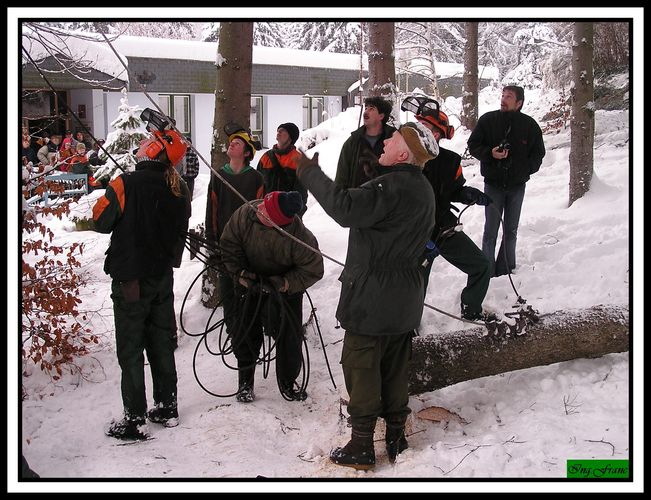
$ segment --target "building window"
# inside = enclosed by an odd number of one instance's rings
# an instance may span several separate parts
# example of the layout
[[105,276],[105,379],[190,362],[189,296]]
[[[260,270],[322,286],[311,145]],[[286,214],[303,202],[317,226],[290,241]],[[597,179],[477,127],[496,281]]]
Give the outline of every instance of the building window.
[[263,137],[263,96],[251,96],[250,126],[252,135],[256,136],[259,138]]
[[304,129],[314,127],[324,121],[324,97],[303,97],[303,125]]
[[176,127],[180,132],[189,137],[191,135],[190,102],[190,95],[164,95],[159,95],[159,101],[161,109],[170,117],[175,120]]

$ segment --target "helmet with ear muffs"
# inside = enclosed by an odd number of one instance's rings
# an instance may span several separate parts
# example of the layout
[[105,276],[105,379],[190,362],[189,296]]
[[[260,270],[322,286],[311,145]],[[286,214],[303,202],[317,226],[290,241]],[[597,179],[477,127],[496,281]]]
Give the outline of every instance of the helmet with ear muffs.
[[147,158],[151,160],[157,159],[164,150],[172,166],[176,166],[186,153],[187,149],[187,144],[181,135],[174,130],[170,129],[162,132],[158,130],[151,130],[152,137],[142,141],[136,155],[137,158]]
[[416,115],[417,119],[426,121],[438,129],[439,129],[442,134],[443,138],[450,139],[454,136],[454,126],[450,125],[448,117],[444,112],[439,110],[437,117],[433,114],[428,114]]

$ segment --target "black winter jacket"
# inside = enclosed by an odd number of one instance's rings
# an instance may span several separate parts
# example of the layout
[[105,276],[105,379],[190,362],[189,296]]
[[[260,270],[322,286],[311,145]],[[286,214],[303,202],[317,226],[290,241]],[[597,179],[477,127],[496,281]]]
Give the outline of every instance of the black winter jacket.
[[432,234],[432,240],[436,241],[438,235],[440,230],[448,228],[456,224],[457,218],[451,211],[451,202],[455,201],[459,201],[459,192],[466,181],[462,173],[461,160],[461,156],[454,152],[443,148],[439,147],[439,152],[437,157],[427,162],[424,167],[423,172],[430,183],[434,191],[436,200],[436,225]]
[[[521,112],[504,112],[498,110],[485,113],[479,120],[468,141],[468,146],[470,154],[481,161],[481,173],[484,177],[486,183],[499,188],[508,189],[522,184],[528,181],[531,175],[539,170],[545,151],[541,129],[533,118]],[[497,160],[492,157],[492,148],[499,145],[505,138],[510,145],[510,151],[508,157],[502,160]]]
[[357,188],[343,189],[326,176],[317,165],[309,165],[299,171],[301,181],[312,193],[327,213],[343,227],[350,227],[345,267],[339,278],[342,285],[336,316],[345,330],[354,334],[375,335],[403,334],[418,327],[423,311],[424,282],[420,266],[423,249],[432,232],[435,222],[435,199],[433,190],[417,165],[399,164],[389,168],[390,173],[377,177]]
[[103,233],[112,233],[104,267],[104,271],[116,280],[125,281],[148,277],[159,276],[180,265],[191,209],[189,191],[185,182],[179,178],[182,196],[175,196],[165,181],[164,173],[166,165],[157,161],[142,161],[137,164],[136,171],[122,174],[109,184],[104,195],[100,197],[93,208],[93,216],[96,231]]

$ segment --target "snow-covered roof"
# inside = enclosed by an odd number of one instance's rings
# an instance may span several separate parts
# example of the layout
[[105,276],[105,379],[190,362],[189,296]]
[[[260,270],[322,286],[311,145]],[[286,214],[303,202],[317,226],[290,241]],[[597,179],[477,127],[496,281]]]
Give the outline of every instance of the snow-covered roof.
[[[130,36],[120,36],[112,43],[117,51],[128,57],[143,57],[173,59],[187,59],[212,62],[216,62],[218,51],[218,43]],[[293,49],[253,46],[253,64],[263,65],[261,64],[358,70],[360,65],[360,55],[309,51]],[[364,57],[364,67],[367,67],[367,58]]]
[[[125,69],[106,42],[92,42],[86,38],[100,35],[94,34],[70,32],[70,35],[62,34],[58,36],[51,33],[41,32],[36,36],[29,27],[23,27],[22,40],[22,45],[33,59],[37,61],[48,57],[53,49],[48,50],[44,47],[43,43],[52,47],[74,60],[82,61],[96,70],[124,81],[128,80]],[[83,39],[76,36],[76,34],[83,35]],[[128,66],[128,61],[123,59]]]

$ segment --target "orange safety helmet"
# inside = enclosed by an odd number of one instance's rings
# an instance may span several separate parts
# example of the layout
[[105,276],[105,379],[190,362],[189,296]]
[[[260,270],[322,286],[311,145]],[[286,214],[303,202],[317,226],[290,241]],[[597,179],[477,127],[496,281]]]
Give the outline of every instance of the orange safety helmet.
[[432,114],[427,113],[420,115],[416,115],[417,119],[426,121],[441,131],[444,138],[448,139],[448,140],[453,138],[455,129],[449,122],[448,116],[444,112],[439,110],[438,113],[438,118]]
[[161,152],[165,151],[172,166],[176,166],[186,153],[188,147],[185,141],[181,135],[172,128],[163,132],[156,130],[151,130],[152,137],[142,141],[136,154],[136,158],[147,158],[153,160],[157,159]]

